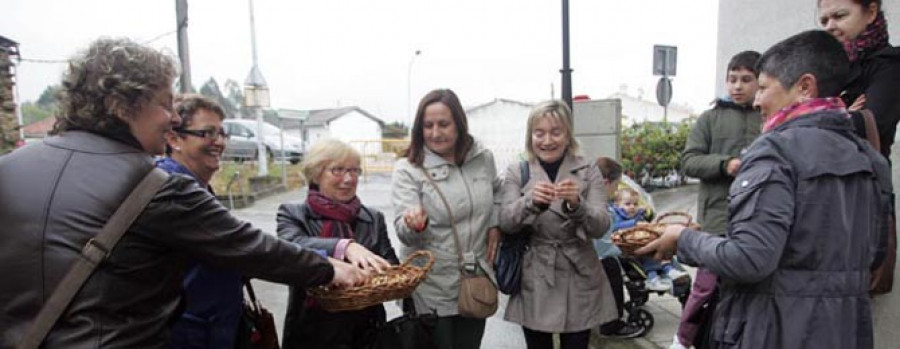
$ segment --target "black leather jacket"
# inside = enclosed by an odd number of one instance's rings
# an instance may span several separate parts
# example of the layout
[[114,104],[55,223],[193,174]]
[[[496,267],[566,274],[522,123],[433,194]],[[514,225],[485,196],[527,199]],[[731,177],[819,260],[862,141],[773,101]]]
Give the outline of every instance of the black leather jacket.
[[[284,327],[283,344],[284,349],[299,348],[359,348],[367,344],[376,325],[386,319],[383,306],[379,305],[356,311],[336,313],[329,313],[316,307],[309,307],[306,298],[305,289],[300,287],[291,287]],[[304,203],[289,203],[279,206],[277,220],[279,237],[298,244],[306,248],[324,250],[330,257],[333,253],[340,238],[327,238],[319,237],[325,219]],[[355,241],[393,264],[397,264],[398,260],[389,239],[383,214],[376,210],[363,206],[357,217],[357,223],[353,229]]]
[[[44,348],[162,348],[167,346],[169,322],[176,314],[188,256],[210,265],[237,271],[247,276],[300,286],[320,285],[330,281],[335,273],[329,262],[315,253],[267,234],[235,218],[212,196],[189,177],[173,174],[114,249],[108,260],[97,268],[44,342]],[[5,276],[0,286],[0,348],[10,348],[16,345],[48,297],[79,255],[83,245],[98,232],[115,209],[143,176],[154,167],[150,155],[127,144],[87,132],[71,131],[47,139],[42,143],[22,148],[0,158],[0,273]]]

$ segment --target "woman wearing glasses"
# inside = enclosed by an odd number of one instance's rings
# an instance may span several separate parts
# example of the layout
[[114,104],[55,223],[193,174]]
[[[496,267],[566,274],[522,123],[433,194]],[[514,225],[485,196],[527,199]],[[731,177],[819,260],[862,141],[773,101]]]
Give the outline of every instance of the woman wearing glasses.
[[[221,269],[190,261],[190,266],[183,281],[185,305],[184,312],[172,328],[170,348],[233,348],[242,309],[242,275],[234,271]],[[212,176],[219,168],[219,159],[225,148],[225,136],[222,126],[224,112],[220,105],[211,99],[195,94],[179,95],[175,102],[175,110],[182,119],[182,123],[167,135],[167,156],[156,161],[156,166],[169,172],[186,175],[196,180],[200,186],[213,193],[209,183]]]
[[[358,179],[361,172],[360,164],[361,156],[354,148],[339,140],[328,139],[317,142],[310,150],[300,167],[309,184],[307,197],[304,203],[286,203],[279,207],[277,219],[279,237],[307,248],[322,251],[331,257],[348,262],[370,272],[380,272],[391,264],[397,264],[398,260],[389,240],[383,213],[362,204],[356,194]],[[305,289],[291,287],[287,312],[285,318],[283,348],[366,348],[371,341],[377,325],[384,322],[386,317],[384,307],[379,305],[356,311],[330,313],[317,306],[313,300],[306,298]]]

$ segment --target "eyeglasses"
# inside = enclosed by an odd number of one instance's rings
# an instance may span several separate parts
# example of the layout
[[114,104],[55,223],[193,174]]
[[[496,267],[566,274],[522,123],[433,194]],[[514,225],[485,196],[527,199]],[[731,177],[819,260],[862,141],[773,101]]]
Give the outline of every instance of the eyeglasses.
[[220,137],[225,140],[229,140],[229,135],[225,133],[223,129],[210,129],[198,130],[178,129],[174,129],[174,131],[180,134],[186,134],[207,139],[212,141],[216,140]]
[[333,167],[327,170],[334,176],[337,177],[342,177],[346,174],[349,174],[354,177],[358,177],[362,173],[362,169],[357,167],[346,168],[342,167]]

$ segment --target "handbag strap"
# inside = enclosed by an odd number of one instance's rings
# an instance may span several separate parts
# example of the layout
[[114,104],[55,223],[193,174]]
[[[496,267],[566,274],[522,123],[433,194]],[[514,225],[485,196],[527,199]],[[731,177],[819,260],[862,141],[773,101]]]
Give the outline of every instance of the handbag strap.
[[863,109],[858,111],[862,118],[865,128],[866,139],[868,140],[870,144],[876,151],[880,152],[880,136],[878,132],[877,127],[876,121],[874,115],[869,109]]
[[104,261],[128,229],[169,177],[164,171],[154,168],[140,182],[120,205],[107,222],[99,233],[87,242],[83,248],[80,256],[61,281],[43,306],[18,347],[20,349],[27,349],[38,348],[52,328],[98,265]]
[[465,272],[464,263],[464,259],[461,246],[460,240],[457,231],[453,214],[450,206],[444,195],[437,185],[431,177],[424,168],[420,168],[424,174],[425,177],[429,182],[435,189],[444,205],[447,211],[449,217],[451,230],[453,235],[458,257],[458,261],[459,267],[461,272]]
[[250,301],[250,305],[257,314],[261,308],[261,304],[258,301],[256,297],[255,292],[249,278],[243,278],[243,283],[248,295]]

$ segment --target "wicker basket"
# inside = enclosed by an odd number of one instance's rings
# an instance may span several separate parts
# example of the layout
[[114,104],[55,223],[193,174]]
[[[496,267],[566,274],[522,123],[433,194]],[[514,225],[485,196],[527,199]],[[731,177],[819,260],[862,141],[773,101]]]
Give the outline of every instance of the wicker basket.
[[[634,227],[620,230],[614,233],[611,238],[612,242],[622,250],[625,254],[633,254],[636,250],[657,239],[664,233],[665,229],[668,225],[675,224],[680,225],[694,229],[698,229],[701,227],[693,222],[693,218],[690,214],[683,212],[673,212],[675,211],[662,214],[655,219],[653,223],[648,223],[640,224]],[[673,222],[662,222],[672,217],[682,217],[685,221]]]
[[[375,275],[366,281],[363,285],[345,288],[332,288],[325,286],[310,289],[306,292],[313,298],[320,307],[327,311],[334,312],[357,310],[388,301],[408,297],[424,278],[434,263],[434,255],[428,251],[420,250],[409,255],[403,264],[387,268],[384,273]],[[419,258],[427,258],[427,262],[422,267],[413,265],[412,262]]]

